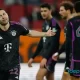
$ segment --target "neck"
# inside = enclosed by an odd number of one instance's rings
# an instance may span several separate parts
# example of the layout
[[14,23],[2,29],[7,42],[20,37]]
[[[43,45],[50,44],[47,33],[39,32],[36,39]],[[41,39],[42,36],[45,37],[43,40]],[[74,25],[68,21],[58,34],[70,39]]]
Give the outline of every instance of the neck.
[[0,27],[3,31],[7,31],[10,26],[9,22],[5,25],[0,25]]
[[71,15],[71,13],[69,13],[66,20],[68,21]]
[[52,19],[52,15],[51,14],[48,18],[48,20]]

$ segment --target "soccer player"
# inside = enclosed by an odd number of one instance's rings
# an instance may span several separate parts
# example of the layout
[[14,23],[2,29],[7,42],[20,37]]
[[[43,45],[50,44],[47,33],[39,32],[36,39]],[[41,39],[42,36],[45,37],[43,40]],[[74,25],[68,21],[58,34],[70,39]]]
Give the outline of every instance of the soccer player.
[[43,3],[40,7],[41,15],[44,20],[44,25],[43,23],[42,31],[46,31],[45,32],[51,27],[52,30],[56,33],[55,36],[51,37],[42,37],[38,45],[37,49],[35,53],[30,59],[28,63],[28,66],[33,66],[31,65],[32,63],[34,58],[41,52],[41,53],[43,57],[42,61],[41,61],[39,70],[36,77],[36,80],[43,80],[45,75],[47,79],[48,80],[54,80],[53,73],[54,73],[54,69],[56,62],[55,60],[50,68],[49,70],[49,65],[52,59],[52,54],[53,54],[58,51],[59,47],[59,43],[60,33],[60,28],[57,22],[53,17],[51,14],[52,11],[50,5],[46,3],[44,5]]
[[[66,20],[66,22],[68,21],[68,20],[71,17],[72,13],[73,13],[74,7],[73,3],[69,1],[64,1],[60,4],[60,10],[59,13],[61,15],[62,19]],[[68,80],[71,77],[69,76],[68,70],[70,66],[70,60],[68,60],[68,62],[66,63],[65,68],[63,73],[62,80]],[[65,41],[61,48],[60,48],[60,50],[52,56],[53,60],[56,60],[56,62],[60,54],[63,52],[65,52],[65,44],[67,43]],[[65,25],[64,32],[65,32],[65,37],[66,37],[66,26]],[[68,55],[66,54],[66,57],[68,57]],[[71,47],[69,46],[70,44],[68,46]],[[67,24],[67,23],[66,23]]]
[[1,9],[0,10],[0,80],[19,80],[20,67],[19,56],[19,49],[18,51],[19,47],[19,36],[22,35],[26,35],[34,37],[45,36],[52,36],[56,34],[51,31],[53,30],[48,30],[48,32],[40,32],[32,30],[25,29],[20,23],[15,22],[11,22],[9,21],[9,17],[5,10]]
[[[71,59],[69,60],[71,61],[70,68],[69,70],[68,70],[71,76],[71,80],[80,80],[80,7],[79,9],[80,5],[80,1],[79,1],[74,4],[74,8],[76,13],[73,17],[74,18],[72,18],[68,21],[67,25],[66,29],[67,27],[66,38],[66,54],[69,55],[70,55],[70,51],[71,53],[71,57],[68,56],[66,62],[67,64],[67,60]],[[71,44],[71,48],[69,48],[69,44]]]

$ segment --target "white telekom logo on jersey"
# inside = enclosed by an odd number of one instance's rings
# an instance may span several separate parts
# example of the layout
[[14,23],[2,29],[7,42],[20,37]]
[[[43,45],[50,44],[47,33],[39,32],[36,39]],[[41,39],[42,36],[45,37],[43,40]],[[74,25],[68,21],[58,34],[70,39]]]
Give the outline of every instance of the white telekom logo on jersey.
[[0,38],[1,39],[3,39],[1,35]]
[[17,79],[18,79],[18,76],[14,77]]
[[12,43],[8,43],[4,45],[4,48],[5,52],[10,52],[10,51],[12,48]]

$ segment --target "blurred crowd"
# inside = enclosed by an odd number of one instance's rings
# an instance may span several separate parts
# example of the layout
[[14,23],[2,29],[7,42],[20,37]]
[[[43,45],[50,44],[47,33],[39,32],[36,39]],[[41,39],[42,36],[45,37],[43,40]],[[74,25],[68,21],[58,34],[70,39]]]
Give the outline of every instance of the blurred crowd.
[[[58,12],[59,10],[59,6],[60,2],[64,1],[62,0],[0,0],[0,8],[1,8],[5,9],[8,13],[10,17],[10,20],[14,21],[18,21],[22,23],[26,28],[33,28],[37,29],[38,28],[42,28],[40,27],[42,23],[42,19],[40,15],[39,9],[39,5],[42,3],[46,3],[44,2],[51,4],[53,12],[52,15],[60,22],[61,26],[62,29],[64,25],[62,20],[61,20],[60,16]],[[70,1],[74,2],[77,0],[71,0]],[[38,27],[35,25],[40,25]]]
[[[36,28],[41,28],[42,20],[39,10],[39,5],[42,3],[46,3],[44,2],[51,4],[53,12],[52,14],[61,24],[61,28],[63,28],[63,22],[61,20],[59,13],[58,14],[59,9],[58,6],[59,8],[59,3],[63,1],[64,0],[0,0],[0,8],[1,8],[5,9],[8,13],[10,17],[10,20],[14,21],[18,21],[22,23],[26,28],[33,28],[38,29]],[[37,26],[38,25],[40,26]]]

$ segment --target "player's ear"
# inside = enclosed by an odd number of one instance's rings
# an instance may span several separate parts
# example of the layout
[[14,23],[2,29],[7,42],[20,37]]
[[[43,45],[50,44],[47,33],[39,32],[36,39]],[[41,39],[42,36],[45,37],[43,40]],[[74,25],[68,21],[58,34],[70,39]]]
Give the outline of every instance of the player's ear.
[[51,14],[52,13],[52,9],[50,9]]
[[68,13],[72,12],[68,9],[67,11],[66,9],[67,13]]

